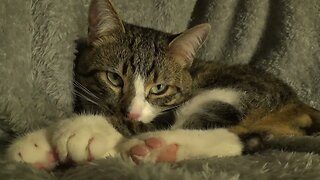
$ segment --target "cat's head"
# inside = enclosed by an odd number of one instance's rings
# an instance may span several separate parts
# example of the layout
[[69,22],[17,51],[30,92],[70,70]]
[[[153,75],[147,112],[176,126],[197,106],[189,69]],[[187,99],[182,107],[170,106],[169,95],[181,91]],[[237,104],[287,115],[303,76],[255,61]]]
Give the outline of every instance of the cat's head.
[[92,0],[89,10],[89,30],[88,34],[87,47],[78,58],[75,70],[76,72],[76,80],[82,84],[77,87],[83,86],[80,99],[82,105],[85,110],[105,111],[109,110],[113,113],[119,114],[131,120],[138,120],[147,123],[160,113],[178,106],[189,98],[192,87],[192,78],[189,72],[196,52],[204,42],[210,29],[210,25],[206,24],[202,24],[194,27],[178,35],[171,35],[154,30],[130,25],[123,23],[109,1],[105,0]]

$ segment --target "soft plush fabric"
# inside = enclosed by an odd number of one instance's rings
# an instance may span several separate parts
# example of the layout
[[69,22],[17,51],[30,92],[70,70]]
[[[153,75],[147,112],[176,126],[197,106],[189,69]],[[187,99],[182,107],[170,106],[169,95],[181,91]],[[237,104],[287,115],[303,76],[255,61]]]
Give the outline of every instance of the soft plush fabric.
[[[196,0],[134,0],[126,1],[114,0],[114,4],[120,15],[127,22],[168,32],[177,33],[202,22],[209,22],[212,26],[212,31],[207,42],[198,54],[199,58],[229,63],[251,63],[276,75],[292,86],[297,92],[303,101],[320,110],[320,0],[314,0]],[[0,128],[1,151],[5,150],[5,144],[13,134],[21,134],[42,127],[69,116],[72,112],[73,99],[72,72],[75,48],[74,40],[80,37],[85,37],[87,28],[87,11],[89,0],[69,0],[61,1],[39,0],[1,0],[0,5]],[[146,164],[137,166],[130,162],[125,162],[119,159],[108,159],[86,163],[64,171],[49,172],[39,171],[23,164],[11,163],[1,160],[0,179],[113,179],[249,179],[320,179],[320,137],[289,137],[270,141],[270,147],[286,147],[286,152],[278,150],[271,150],[258,154],[245,156],[188,161],[172,165],[164,164]]]

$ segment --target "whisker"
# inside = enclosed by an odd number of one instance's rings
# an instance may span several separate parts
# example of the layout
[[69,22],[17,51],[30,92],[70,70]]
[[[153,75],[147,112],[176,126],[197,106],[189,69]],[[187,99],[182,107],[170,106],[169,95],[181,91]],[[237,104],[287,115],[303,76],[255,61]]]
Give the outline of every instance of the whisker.
[[98,97],[88,89],[82,85],[82,84],[77,81],[74,81],[74,85],[84,92],[85,93],[91,96],[96,99],[99,99],[99,97]]
[[92,95],[96,97],[93,93],[80,83],[78,81],[74,81],[74,85],[76,86],[88,94]]
[[94,100],[88,97],[82,93],[76,90],[73,92],[78,96],[89,102],[90,102],[104,109],[105,110],[110,112],[111,111],[109,107],[103,104],[100,104]]
[[78,91],[75,90],[75,94],[80,97],[81,97],[86,100],[96,105],[100,106],[97,102],[91,99]]
[[159,115],[167,113],[169,111],[173,110],[175,108],[179,107],[181,105],[175,105],[177,106],[170,107],[170,108],[163,111],[159,113]]

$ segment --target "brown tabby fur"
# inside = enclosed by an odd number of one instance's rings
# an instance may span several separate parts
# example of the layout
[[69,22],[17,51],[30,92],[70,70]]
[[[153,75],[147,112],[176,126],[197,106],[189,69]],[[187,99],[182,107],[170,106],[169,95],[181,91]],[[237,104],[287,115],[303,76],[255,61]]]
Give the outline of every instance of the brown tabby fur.
[[[317,121],[313,122],[312,115],[318,113],[317,111],[303,104],[289,104],[282,107],[278,110],[272,113],[267,114],[266,116],[262,116],[264,110],[257,110],[250,113],[239,125],[229,128],[229,130],[239,135],[248,133],[253,132],[262,132],[276,136],[290,135],[291,136],[299,136],[313,133],[319,130],[319,125]],[[318,120],[318,118],[314,117],[314,120]]]

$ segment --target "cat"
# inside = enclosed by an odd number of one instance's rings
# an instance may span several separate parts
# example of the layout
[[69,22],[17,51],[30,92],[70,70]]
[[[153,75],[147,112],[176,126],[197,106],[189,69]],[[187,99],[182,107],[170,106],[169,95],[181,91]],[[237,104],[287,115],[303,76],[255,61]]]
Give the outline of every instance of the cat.
[[53,169],[59,164],[71,160],[77,162],[119,156],[125,159],[130,159],[137,163],[144,162],[175,162],[192,159],[207,158],[215,156],[234,156],[257,151],[263,143],[263,138],[267,135],[279,136],[288,135],[306,135],[319,131],[320,115],[319,111],[301,102],[294,91],[282,81],[268,73],[247,65],[227,65],[195,58],[196,53],[204,43],[210,31],[210,25],[205,23],[193,27],[179,34],[174,35],[147,28],[126,24],[119,17],[109,0],[92,0],[89,9],[89,24],[88,37],[86,43],[80,44],[75,67],[75,90],[77,95],[76,110],[79,114],[59,122],[47,128],[32,132],[13,141],[6,153],[9,160],[29,163],[40,169]]

